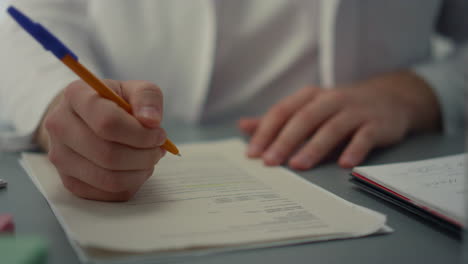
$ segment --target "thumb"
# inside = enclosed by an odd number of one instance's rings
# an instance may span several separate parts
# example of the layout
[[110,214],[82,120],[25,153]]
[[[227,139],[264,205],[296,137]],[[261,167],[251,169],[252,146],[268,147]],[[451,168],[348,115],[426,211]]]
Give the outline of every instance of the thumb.
[[128,101],[132,107],[133,114],[140,123],[146,127],[150,128],[154,128],[159,126],[162,120],[163,108],[163,95],[159,87],[149,82],[143,81],[126,81],[122,83],[122,91],[125,97]]

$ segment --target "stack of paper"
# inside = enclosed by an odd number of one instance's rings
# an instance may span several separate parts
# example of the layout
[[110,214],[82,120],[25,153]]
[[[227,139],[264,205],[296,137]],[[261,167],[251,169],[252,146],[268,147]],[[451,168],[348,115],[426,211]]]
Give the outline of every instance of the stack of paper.
[[261,162],[244,158],[245,145],[238,139],[218,142],[181,145],[182,159],[168,155],[157,164],[154,174],[131,201],[123,203],[109,203],[86,200],[75,197],[64,188],[54,167],[43,154],[24,154],[22,162],[31,177],[48,201],[70,239],[85,257],[107,256],[126,254],[185,252],[203,249],[224,249],[261,247],[301,242],[348,238],[370,235],[385,228],[386,216],[348,202],[297,176],[285,169],[264,167]]

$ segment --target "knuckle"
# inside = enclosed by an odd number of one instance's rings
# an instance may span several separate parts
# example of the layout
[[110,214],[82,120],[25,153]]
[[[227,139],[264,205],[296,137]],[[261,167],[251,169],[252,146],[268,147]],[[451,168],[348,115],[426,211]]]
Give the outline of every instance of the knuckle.
[[66,132],[66,120],[64,111],[67,111],[67,109],[63,109],[62,105],[60,104],[45,115],[43,123],[44,127],[48,133],[52,135],[59,136],[59,137],[65,134]]
[[330,136],[335,136],[333,135],[340,136],[346,134],[348,130],[345,126],[339,123],[335,122],[330,122],[324,129],[325,135]]
[[366,140],[373,141],[375,141],[377,137],[377,132],[375,128],[369,127],[368,128],[363,130],[362,133],[362,138]]
[[51,113],[47,115],[44,121],[44,126],[49,133],[55,135],[60,134],[61,126],[58,120],[55,115],[55,112],[51,112]]
[[95,133],[100,137],[106,139],[114,139],[114,136],[115,132],[119,130],[120,120],[120,119],[117,113],[113,112],[110,112],[106,113],[102,113],[98,119],[97,120],[95,126]]
[[279,103],[272,108],[268,114],[269,118],[270,118],[277,121],[282,121],[286,119],[289,115],[291,111],[290,107],[285,104],[281,103]]
[[105,142],[107,143],[100,147],[98,156],[99,162],[101,166],[102,167],[110,170],[117,169],[118,164],[120,164],[119,151],[115,145],[116,144]]
[[304,107],[300,109],[295,116],[300,122],[302,122],[306,123],[310,121],[312,116],[313,116],[313,112],[311,108],[312,107]]
[[61,157],[60,159],[61,155],[58,152],[56,148],[52,145],[50,149],[48,154],[48,158],[51,163],[57,167],[60,163]]

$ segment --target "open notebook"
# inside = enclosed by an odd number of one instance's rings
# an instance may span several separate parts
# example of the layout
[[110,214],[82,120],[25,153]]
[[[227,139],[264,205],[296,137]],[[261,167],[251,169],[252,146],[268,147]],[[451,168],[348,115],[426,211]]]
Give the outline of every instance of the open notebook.
[[259,160],[250,160],[244,157],[245,145],[238,139],[224,141],[181,145],[182,159],[168,154],[156,167],[154,174],[131,201],[123,203],[109,203],[86,200],[75,197],[64,188],[55,169],[43,154],[23,154],[22,163],[30,176],[46,198],[83,261],[102,260],[142,255],[161,256],[199,252],[212,252],[245,248],[262,247],[314,241],[360,237],[387,230],[385,226],[386,216],[346,201],[283,168],[267,168]]
[[425,218],[445,227],[458,232],[463,227],[466,222],[467,218],[464,211],[464,196],[466,193],[465,178],[466,172],[465,166],[466,158],[466,154],[454,155],[424,160],[380,165],[355,167],[352,172],[355,182],[374,194],[397,204]]

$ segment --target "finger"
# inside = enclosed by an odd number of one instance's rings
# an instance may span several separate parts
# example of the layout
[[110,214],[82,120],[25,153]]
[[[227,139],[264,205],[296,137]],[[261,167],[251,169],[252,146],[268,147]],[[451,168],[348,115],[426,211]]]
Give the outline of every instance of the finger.
[[321,161],[327,155],[332,151],[351,134],[357,129],[362,122],[360,118],[354,117],[352,113],[346,111],[342,111],[330,120],[326,122],[300,151],[292,157],[288,164],[291,168],[301,170],[306,170],[311,168]]
[[67,146],[80,155],[85,157],[97,165],[105,169],[112,170],[143,170],[151,168],[157,163],[164,153],[160,147],[144,149],[138,149],[117,143],[103,140],[91,131],[79,117],[70,111],[65,111],[60,112],[60,117],[61,121],[52,122],[48,121],[46,124],[49,134],[57,138]]
[[240,130],[244,133],[248,135],[252,135],[258,127],[260,123],[261,119],[259,118],[241,118],[238,122],[238,126]]
[[143,126],[132,116],[126,112],[112,101],[105,99],[101,97],[83,82],[75,82],[68,86],[64,93],[65,99],[71,107],[72,111],[76,113],[93,131],[97,135],[101,138],[110,141],[119,143],[137,148],[153,148],[157,146],[161,146],[166,140],[166,135],[163,129],[159,128],[149,129]]
[[65,175],[60,174],[61,179],[64,186],[72,193],[77,196],[85,199],[102,201],[111,202],[124,202],[130,200],[138,190],[132,190],[120,192],[114,193],[116,192],[107,192],[93,187],[83,182],[78,179]]
[[263,157],[265,164],[271,166],[281,165],[297,148],[301,144],[323,123],[332,116],[339,112],[343,104],[343,100],[335,93],[328,92],[318,96],[312,101],[296,112],[272,144],[264,154]]
[[160,88],[153,84],[149,82],[143,81],[127,81],[121,83],[122,90],[125,96],[129,101],[132,107],[135,117],[145,126],[149,128],[154,128],[159,126],[162,120],[163,108],[163,96]]
[[132,171],[113,171],[104,169],[94,164],[69,148],[63,144],[57,143],[49,154],[49,158],[56,167],[60,174],[69,176],[77,179],[95,188],[106,192],[117,193],[138,189],[152,174],[154,167],[146,170]]
[[286,98],[271,108],[268,112],[262,119],[249,144],[247,155],[250,157],[259,157],[275,138],[281,129],[293,114],[307,102],[312,99],[319,90],[319,88],[307,87],[300,90],[296,93]]
[[338,162],[341,167],[347,168],[351,168],[360,164],[371,150],[373,148],[376,146],[378,140],[377,129],[371,125],[366,124],[359,128],[353,137],[351,141],[341,155]]

